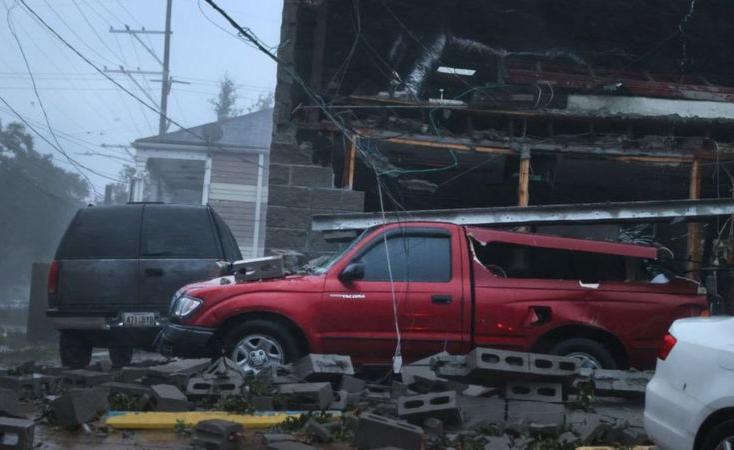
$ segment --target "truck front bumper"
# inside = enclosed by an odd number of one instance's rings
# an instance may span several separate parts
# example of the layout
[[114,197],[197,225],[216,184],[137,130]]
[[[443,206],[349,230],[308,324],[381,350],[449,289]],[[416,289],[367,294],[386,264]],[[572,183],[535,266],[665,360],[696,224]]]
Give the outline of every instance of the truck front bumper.
[[187,326],[169,323],[161,330],[154,345],[155,349],[165,356],[172,356],[194,358],[212,356],[214,350],[211,345],[211,342],[215,332],[213,328]]

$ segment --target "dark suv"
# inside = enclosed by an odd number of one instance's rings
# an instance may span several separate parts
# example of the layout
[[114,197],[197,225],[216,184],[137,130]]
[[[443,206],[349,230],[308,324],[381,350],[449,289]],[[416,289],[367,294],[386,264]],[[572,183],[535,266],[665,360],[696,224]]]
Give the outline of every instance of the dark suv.
[[62,239],[51,267],[48,280],[49,308],[47,314],[60,332],[60,356],[64,366],[77,368],[89,365],[92,347],[108,348],[112,365],[119,366],[129,364],[134,348],[150,348],[163,320],[167,314],[171,298],[180,287],[194,281],[221,275],[226,261],[230,262],[241,259],[241,254],[228,226],[210,207],[143,203],[114,206],[92,206],[79,210]]

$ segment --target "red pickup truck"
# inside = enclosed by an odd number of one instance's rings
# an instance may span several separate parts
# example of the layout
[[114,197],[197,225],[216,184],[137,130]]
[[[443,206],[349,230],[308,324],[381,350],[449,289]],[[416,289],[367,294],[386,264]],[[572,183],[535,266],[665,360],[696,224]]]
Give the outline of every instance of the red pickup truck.
[[232,275],[182,287],[171,302],[171,321],[159,335],[159,350],[173,356],[203,356],[225,352],[246,370],[256,371],[270,363],[291,361],[304,353],[349,354],[358,365],[389,364],[395,352],[399,330],[401,355],[406,362],[445,350],[459,355],[479,346],[543,352],[577,357],[587,366],[609,368],[653,368],[659,343],[672,322],[678,318],[708,313],[705,291],[695,282],[656,271],[658,251],[655,247],[503,231],[433,222],[401,222],[367,229],[340,253],[307,273],[239,283]]

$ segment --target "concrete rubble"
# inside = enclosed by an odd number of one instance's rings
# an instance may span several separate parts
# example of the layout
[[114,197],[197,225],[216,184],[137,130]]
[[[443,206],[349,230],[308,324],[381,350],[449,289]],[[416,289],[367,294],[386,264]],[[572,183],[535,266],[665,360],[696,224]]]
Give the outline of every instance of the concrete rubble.
[[[494,349],[476,348],[466,355],[453,355],[443,352],[403,366],[401,374],[375,380],[355,370],[348,356],[310,354],[292,364],[269,368],[256,374],[242,373],[234,362],[224,357],[216,360],[176,360],[160,364],[130,366],[119,369],[100,367],[74,371],[32,366],[5,371],[0,380],[0,398],[0,420],[17,425],[13,420],[30,418],[34,407],[43,412],[43,418],[50,423],[68,429],[84,429],[110,411],[157,411],[176,412],[217,410],[240,414],[280,411],[304,411],[257,438],[265,449],[305,449],[341,443],[360,449],[397,448],[407,450],[450,448],[524,448],[550,439],[566,448],[584,445],[633,445],[647,442],[642,425],[642,396],[651,373],[631,371],[582,369],[575,359]],[[193,443],[200,448],[215,449],[245,448],[242,425],[227,421],[209,420],[193,425]],[[25,439],[33,433],[21,427]]]

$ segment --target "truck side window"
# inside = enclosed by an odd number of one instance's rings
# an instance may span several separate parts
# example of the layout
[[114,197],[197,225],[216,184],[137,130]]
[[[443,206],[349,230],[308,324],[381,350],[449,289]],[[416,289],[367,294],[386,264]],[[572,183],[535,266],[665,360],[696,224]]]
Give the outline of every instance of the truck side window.
[[141,207],[121,206],[97,210],[90,208],[81,211],[76,218],[65,235],[59,248],[57,258],[62,259],[132,259],[137,258],[138,250],[138,235],[140,227],[141,213]]
[[[450,237],[422,236],[395,236],[388,239],[387,244],[394,281],[407,282],[449,282],[451,278],[451,260]],[[359,259],[364,265],[365,275],[363,281],[390,281],[385,245],[382,238],[378,238],[375,244]]]
[[207,210],[203,208],[191,208],[166,205],[167,206],[146,205],[144,213],[141,241],[141,256],[151,258],[219,258],[221,251],[214,237],[211,221]]
[[625,281],[627,277],[627,270],[624,256],[557,249],[536,247],[498,242],[492,242],[484,246],[474,246],[482,265],[499,267],[510,278],[554,279],[561,280],[578,280],[590,282],[607,281]]

